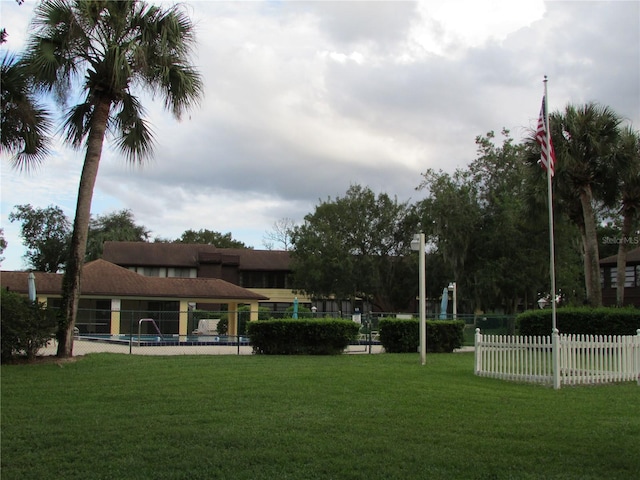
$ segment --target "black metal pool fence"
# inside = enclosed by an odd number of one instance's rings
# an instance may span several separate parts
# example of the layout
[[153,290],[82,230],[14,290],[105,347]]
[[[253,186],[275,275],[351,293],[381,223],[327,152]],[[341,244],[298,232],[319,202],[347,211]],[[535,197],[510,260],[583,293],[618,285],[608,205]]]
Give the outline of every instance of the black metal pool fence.
[[[246,324],[250,321],[251,312],[243,310],[237,312],[190,310],[185,312],[173,311],[125,310],[118,311],[91,309],[79,309],[75,332],[74,355],[99,351],[112,351],[126,353],[138,353],[161,354],[164,348],[184,347],[186,353],[245,353],[251,350],[250,338],[246,334]],[[380,345],[378,330],[380,320],[384,318],[417,318],[417,314],[398,313],[307,312],[299,314],[299,318],[344,318],[360,323],[359,336],[352,346]],[[475,328],[481,328],[483,332],[495,334],[516,334],[515,315],[467,315],[459,314],[456,319],[465,321],[465,328],[463,345],[473,345]],[[292,312],[267,312],[260,310],[252,315],[260,320],[275,318],[291,318]],[[229,335],[229,320],[237,316],[237,328]]]

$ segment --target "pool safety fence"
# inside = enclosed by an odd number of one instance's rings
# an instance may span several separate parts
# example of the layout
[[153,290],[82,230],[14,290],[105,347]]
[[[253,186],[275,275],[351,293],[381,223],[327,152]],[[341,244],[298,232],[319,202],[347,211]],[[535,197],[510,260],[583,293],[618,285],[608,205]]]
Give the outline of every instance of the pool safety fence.
[[[249,336],[245,333],[247,324],[250,320],[250,312],[245,310],[236,312],[222,311],[193,311],[183,312],[173,311],[125,310],[115,312],[108,310],[103,311],[80,308],[74,334],[73,355],[80,356],[92,353],[106,352],[139,355],[234,355],[253,354],[253,348]],[[363,315],[358,319],[361,326],[358,337],[347,349],[347,353],[374,353],[380,350],[380,342],[377,333],[377,318],[370,315]],[[49,344],[40,351],[39,355],[56,355],[57,343],[53,335]],[[316,318],[333,318],[340,317],[353,320],[353,316],[335,312],[317,312]],[[263,319],[286,317],[286,312],[269,312],[268,317]],[[230,320],[235,323],[234,328],[236,334],[228,334]]]
[[619,336],[605,335],[561,334],[556,330],[549,336],[484,335],[476,328],[475,341],[475,375],[507,380],[552,385],[557,389],[564,385],[585,385],[631,381],[636,381],[640,386],[640,330],[634,335]]

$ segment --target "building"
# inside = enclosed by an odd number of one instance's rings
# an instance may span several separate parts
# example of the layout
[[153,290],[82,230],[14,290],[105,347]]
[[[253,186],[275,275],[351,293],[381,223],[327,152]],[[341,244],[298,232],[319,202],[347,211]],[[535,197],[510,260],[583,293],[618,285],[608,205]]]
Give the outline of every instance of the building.
[[[632,250],[628,251],[625,273],[624,305],[640,307],[640,247]],[[616,305],[617,273],[617,255],[613,255],[600,260],[600,264],[603,305],[608,306]]]
[[[229,322],[229,335],[236,335],[238,322],[237,314],[239,305],[250,305],[250,320],[257,320],[259,302],[269,300],[264,296],[219,278],[146,277],[101,259],[85,264],[82,274],[82,291],[76,324],[81,333],[112,334],[133,333],[139,328],[145,328],[141,333],[153,333],[149,324],[139,324],[140,319],[152,316],[162,327],[162,334],[189,335],[197,326],[197,319],[193,314],[193,304],[226,304]],[[34,272],[37,300],[55,308],[61,305],[62,274]],[[28,295],[28,272],[2,271],[0,281],[2,288]]]
[[[212,245],[200,244],[127,242],[105,242],[102,259],[147,277],[188,278],[217,278],[241,287],[264,297],[259,303],[260,309],[267,309],[272,312],[283,312],[292,306],[296,297],[301,305],[311,307],[311,299],[294,291],[291,281],[292,276],[290,254],[286,251],[256,250],[252,249],[218,248]],[[198,308],[204,307],[198,303]]]

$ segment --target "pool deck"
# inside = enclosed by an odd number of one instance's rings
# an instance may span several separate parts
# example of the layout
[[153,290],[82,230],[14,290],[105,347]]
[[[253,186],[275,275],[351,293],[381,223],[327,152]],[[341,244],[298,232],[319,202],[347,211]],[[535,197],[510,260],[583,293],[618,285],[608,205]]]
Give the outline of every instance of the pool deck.
[[[139,347],[134,344],[130,349],[129,345],[122,345],[91,341],[75,340],[73,356],[81,356],[94,353],[115,353],[141,355],[167,356],[174,355],[253,355],[252,346],[230,346],[224,345],[152,346],[143,346]],[[369,354],[369,345],[351,345],[346,349],[345,354]],[[54,341],[38,353],[44,356],[56,354],[57,345]],[[377,354],[385,352],[381,345],[371,345],[371,354]],[[454,352],[473,352],[475,347],[462,347]]]

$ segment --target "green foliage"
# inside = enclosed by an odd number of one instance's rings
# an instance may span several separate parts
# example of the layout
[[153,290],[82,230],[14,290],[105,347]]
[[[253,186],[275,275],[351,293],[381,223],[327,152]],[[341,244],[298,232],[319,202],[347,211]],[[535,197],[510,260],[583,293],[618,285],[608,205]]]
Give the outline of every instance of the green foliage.
[[384,318],[379,320],[379,334],[381,343],[387,353],[399,353],[416,352],[419,346],[419,324],[418,320]]
[[219,248],[250,248],[241,241],[233,239],[231,232],[223,233],[206,229],[201,229],[197,231],[190,229],[184,232],[179,239],[176,240],[172,243],[203,244],[213,245]]
[[[559,333],[576,334],[607,335],[635,335],[640,326],[640,310],[632,308],[609,308],[570,307],[557,309],[556,322]],[[519,334],[527,336],[543,336],[551,334],[552,326],[552,313],[550,308],[543,310],[530,310],[522,313],[516,318],[519,328]]]
[[248,331],[255,353],[264,354],[294,355],[299,354],[324,355],[340,354],[356,337],[360,326],[352,321],[340,319],[274,319],[265,321],[249,322]]
[[431,263],[440,264],[434,271],[444,273],[445,278],[439,278],[432,284],[444,286],[452,279],[457,281],[459,305],[463,311],[492,311],[499,308],[508,313],[514,312],[521,299],[533,298],[548,277],[544,268],[547,252],[539,246],[547,241],[546,217],[528,212],[525,189],[528,172],[523,157],[523,147],[514,143],[508,130],[502,130],[502,144],[497,143],[497,135],[492,131],[476,138],[477,157],[466,169],[458,169],[452,174],[441,171],[427,170],[418,188],[427,191],[427,197],[417,207],[430,249]]
[[[242,305],[238,307],[238,335],[247,335],[247,326],[251,319],[251,307],[248,305]],[[216,312],[206,311],[207,315],[199,318],[209,318],[213,317],[221,319],[218,323],[218,333],[221,335],[226,335],[229,330],[229,316],[228,312]],[[265,307],[258,307],[258,320],[268,320],[272,314],[271,310]]]
[[150,232],[144,226],[135,224],[134,215],[129,209],[125,209],[110,214],[100,215],[90,220],[87,245],[86,257],[86,261],[96,260],[102,256],[104,241],[128,241],[141,242],[148,241]]
[[17,355],[24,355],[30,360],[34,358],[39,350],[49,342],[56,326],[56,319],[52,311],[48,311],[44,304],[34,303],[22,295],[1,289],[1,296],[0,313],[1,333],[0,341],[1,347],[0,356],[3,363],[8,361]]
[[7,243],[4,237],[4,229],[0,227],[0,262],[1,264],[3,260],[4,262],[4,257],[1,256],[6,248],[7,247]]
[[60,207],[52,205],[46,208],[34,208],[29,204],[24,205],[16,205],[8,217],[11,222],[21,221],[21,236],[27,251],[25,258],[32,269],[44,272],[55,273],[63,267],[67,261],[71,229],[69,221]]
[[[11,161],[13,168],[29,170],[31,163],[40,164],[46,157],[49,152],[50,142],[49,135],[52,129],[51,115],[38,100],[38,95],[33,91],[29,75],[16,55],[6,52],[2,55],[0,76],[2,80],[0,126],[0,153],[12,155]],[[0,42],[4,42],[6,31],[2,28]]]
[[410,254],[410,242],[416,230],[417,223],[407,203],[401,203],[385,194],[376,195],[370,188],[354,185],[348,189],[345,196],[326,200],[316,207],[315,212],[306,216],[304,224],[295,228],[292,235],[292,264],[295,286],[312,297],[327,298],[333,295],[341,299],[362,298],[372,302],[381,311],[400,311],[415,297],[416,260]]
[[[417,351],[419,347],[419,319],[400,319],[386,318],[379,321],[380,340],[386,352],[391,353],[412,353]],[[451,321],[430,320],[426,321],[427,351],[435,353],[450,352],[462,346],[465,325],[463,321]]]

